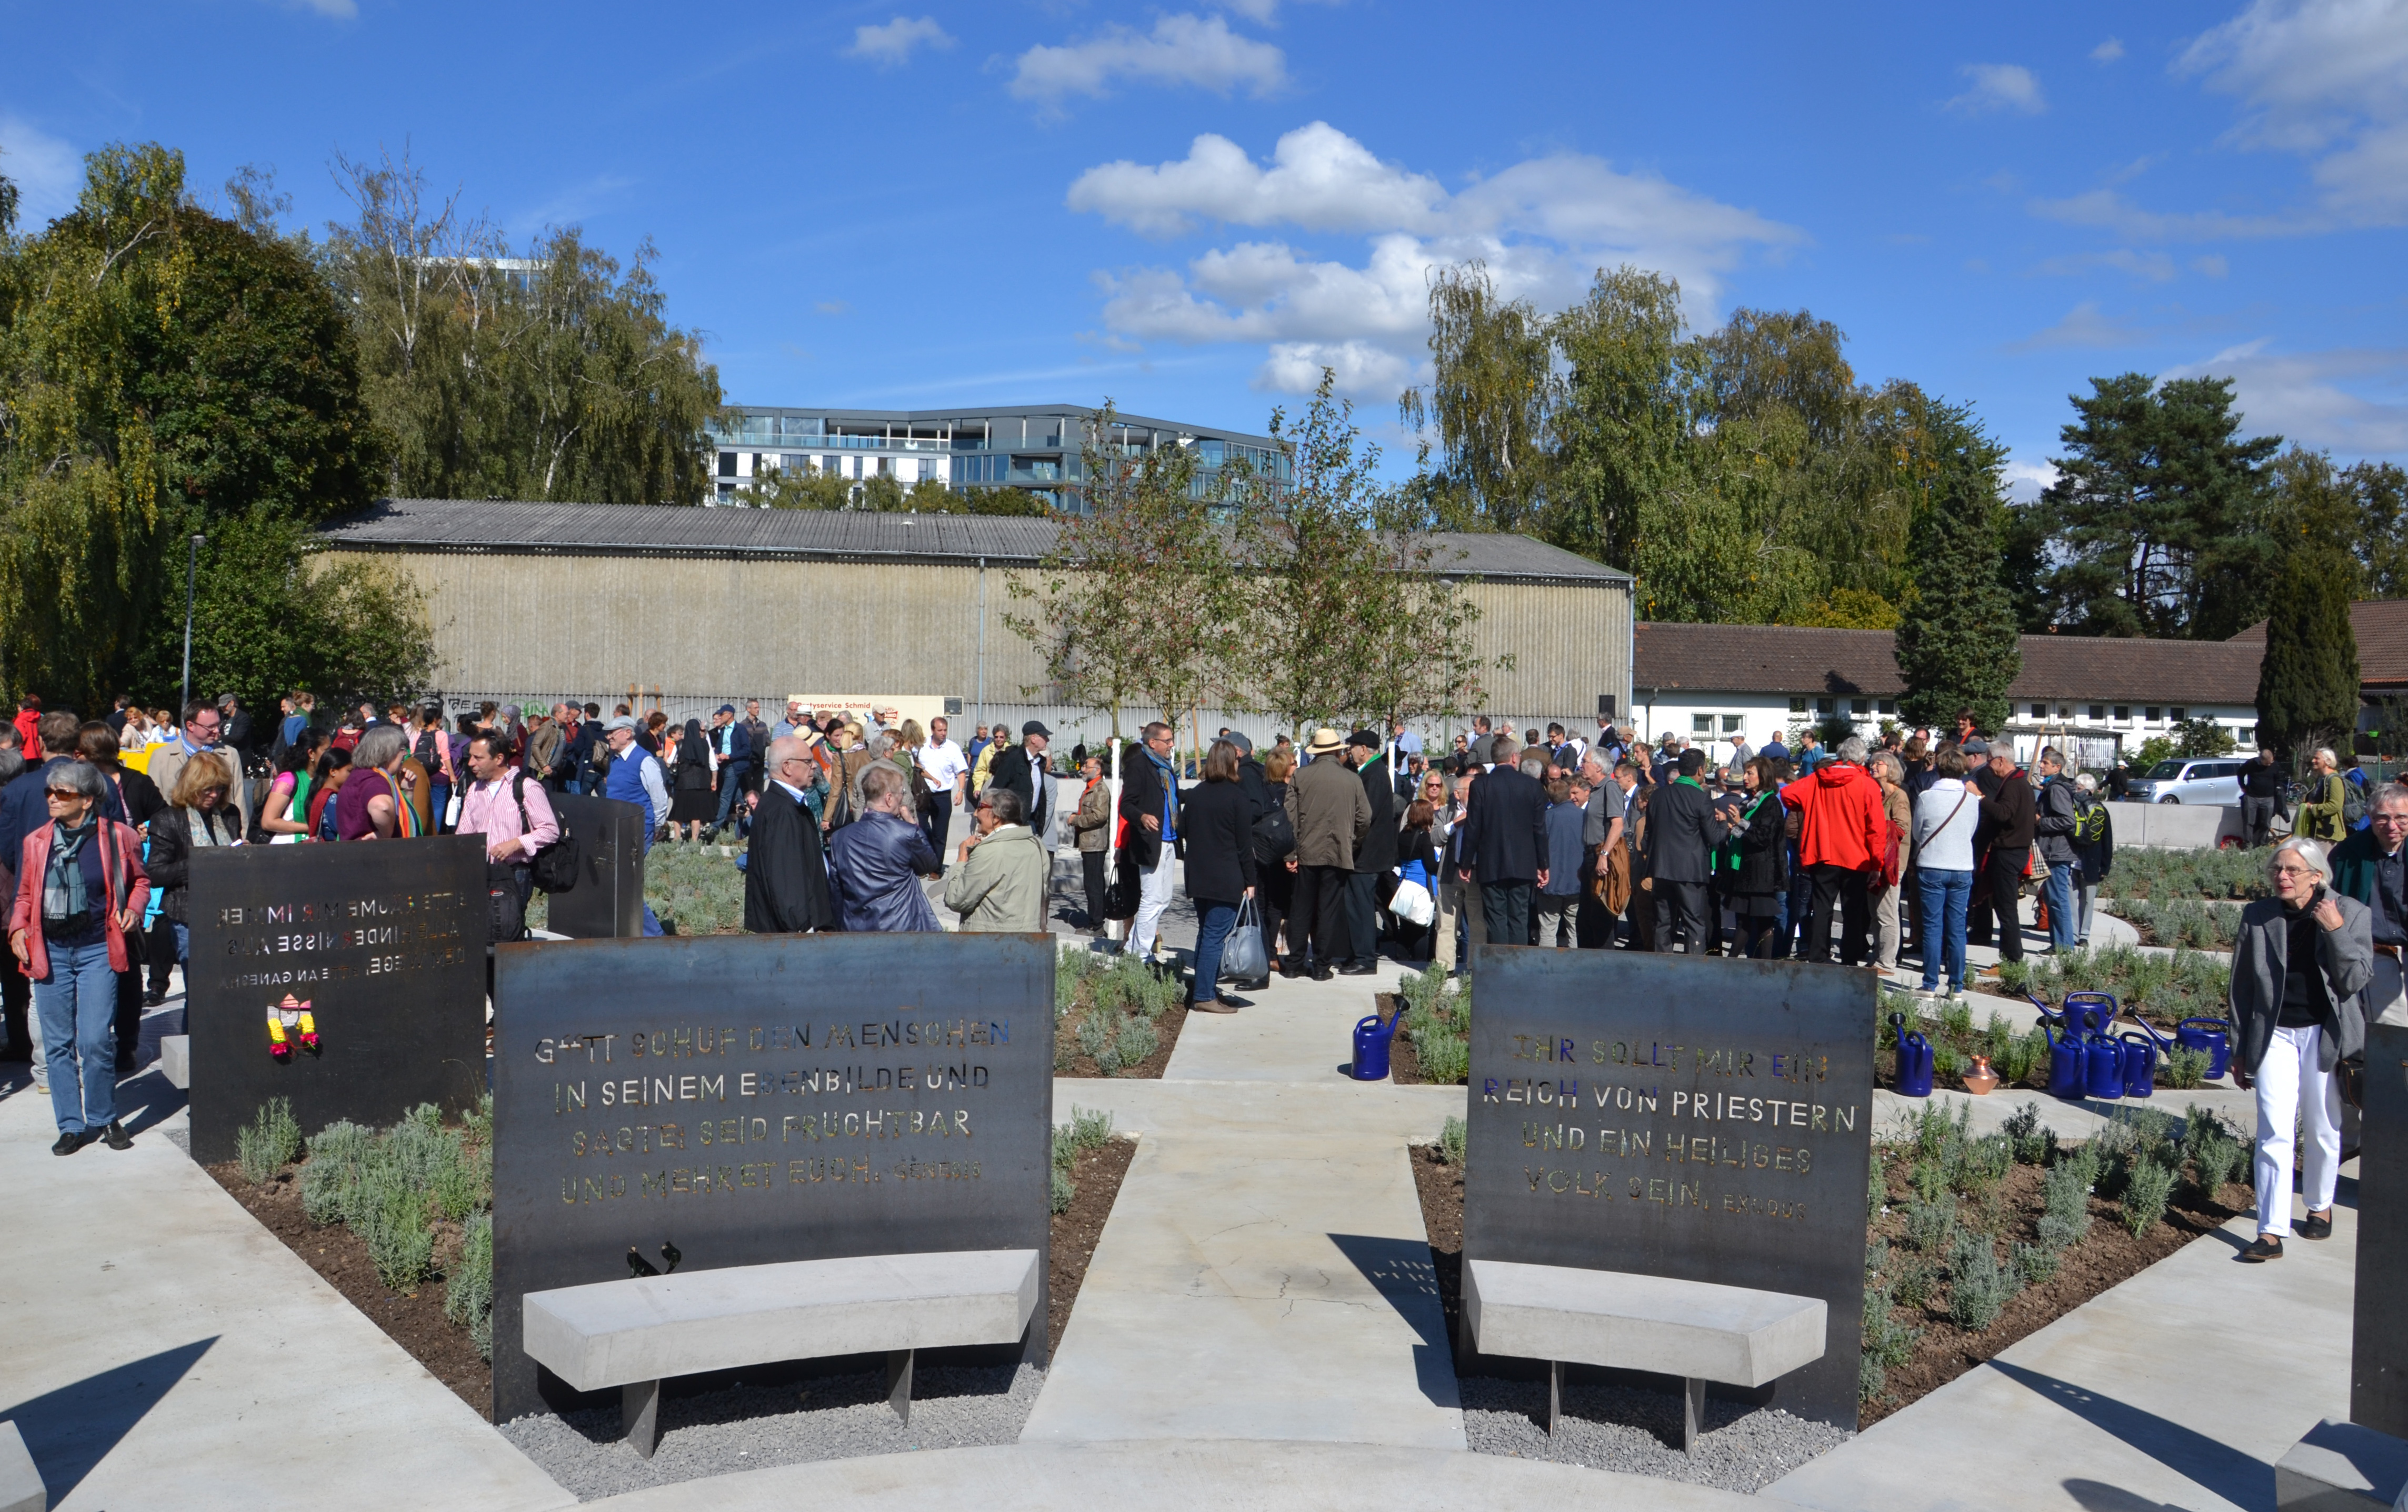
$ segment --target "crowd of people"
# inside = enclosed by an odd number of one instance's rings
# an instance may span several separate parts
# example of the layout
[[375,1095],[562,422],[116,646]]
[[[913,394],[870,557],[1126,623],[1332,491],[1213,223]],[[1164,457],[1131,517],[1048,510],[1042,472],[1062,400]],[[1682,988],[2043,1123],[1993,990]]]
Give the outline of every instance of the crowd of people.
[[[0,851],[12,900],[1,1059],[31,1060],[60,1128],[55,1152],[130,1142],[114,1103],[141,1024],[188,955],[192,858],[205,849],[476,834],[485,847],[494,941],[521,938],[540,861],[565,835],[558,798],[595,793],[638,808],[645,845],[742,836],[748,932],[940,930],[1042,933],[1053,925],[1053,842],[1080,858],[1081,924],[1168,973],[1161,926],[1182,879],[1197,921],[1188,1003],[1197,1012],[1231,1013],[1280,977],[1371,975],[1383,952],[1451,972],[1483,941],[1917,967],[1925,994],[1952,996],[1969,986],[1968,943],[2023,959],[2025,894],[2052,952],[2085,948],[2116,840],[2100,782],[2044,746],[2028,766],[1965,712],[1952,729],[1822,739],[1777,732],[1721,767],[1669,735],[1652,749],[1604,720],[1591,737],[1480,720],[1440,752],[1402,726],[1277,737],[1266,751],[1226,728],[1191,763],[1178,760],[1173,728],[1151,722],[1117,753],[1077,747],[1059,759],[1042,721],[977,730],[957,745],[947,722],[787,706],[771,724],[757,699],[683,721],[596,705],[352,707],[326,721],[298,692],[265,725],[227,699],[148,714],[127,700],[97,721],[28,699],[0,733]],[[2286,1236],[2329,1234],[2340,1136],[2338,1080],[2372,1021],[2408,1020],[2401,961],[2408,941],[2408,786],[2369,787],[2354,763],[2319,749],[2296,794],[2268,751],[2243,770],[2243,821],[2270,852],[2270,895],[2244,910],[2231,989],[2237,1078],[2258,1091],[2260,1235],[2243,1258],[2276,1258]],[[1223,970],[1242,919],[1260,932],[1246,972]],[[2308,1217],[2294,1228],[2284,1195],[2300,1163]],[[2272,832],[2296,796],[2288,837]]]

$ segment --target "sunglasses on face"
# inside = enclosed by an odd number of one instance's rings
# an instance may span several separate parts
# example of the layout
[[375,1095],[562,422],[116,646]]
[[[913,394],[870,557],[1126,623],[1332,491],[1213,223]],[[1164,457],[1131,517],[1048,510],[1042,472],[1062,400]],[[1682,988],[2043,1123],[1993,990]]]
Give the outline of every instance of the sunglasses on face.
[[71,802],[80,800],[84,795],[75,790],[62,790],[54,789],[47,791],[47,796],[50,801],[60,802]]

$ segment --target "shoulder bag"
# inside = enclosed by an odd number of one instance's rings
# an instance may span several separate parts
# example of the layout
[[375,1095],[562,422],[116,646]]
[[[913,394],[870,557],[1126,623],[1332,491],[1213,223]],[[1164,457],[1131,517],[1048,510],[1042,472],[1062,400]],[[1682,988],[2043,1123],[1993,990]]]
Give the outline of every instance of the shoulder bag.
[[[581,858],[581,845],[572,832],[570,823],[554,809],[554,817],[560,836],[552,845],[537,851],[528,863],[531,879],[536,888],[548,893],[565,892],[576,888]],[[524,772],[521,769],[513,772],[512,790],[522,821],[522,834],[531,827],[523,800]]]

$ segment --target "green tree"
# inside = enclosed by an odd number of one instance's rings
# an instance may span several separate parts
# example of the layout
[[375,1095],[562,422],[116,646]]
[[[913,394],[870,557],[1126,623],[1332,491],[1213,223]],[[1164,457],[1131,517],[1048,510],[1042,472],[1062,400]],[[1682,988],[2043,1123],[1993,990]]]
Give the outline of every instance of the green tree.
[[2094,378],[2091,396],[2071,396],[2078,418],[2059,433],[2068,455],[2054,460],[2061,477],[2042,495],[2052,544],[2060,563],[2043,579],[2055,624],[2087,635],[2225,637],[2258,619],[2273,563],[2263,529],[2264,464],[2280,449],[2280,436],[2241,439],[2229,379],[2194,378],[2157,383],[2146,374]]
[[[345,315],[299,243],[199,209],[186,192],[180,153],[149,143],[92,153],[78,207],[38,235],[0,245],[0,684],[92,706],[129,684],[161,703],[172,696],[180,670],[185,535],[207,533],[200,568],[206,605],[254,598],[279,604],[304,569],[310,525],[368,503],[381,441],[359,395],[355,354]],[[340,668],[292,636],[331,633],[323,620],[295,617],[264,643],[240,645],[196,621],[194,686],[263,699],[280,684]],[[422,655],[429,638],[423,615],[380,579],[363,596],[348,587],[313,599],[379,618],[357,628],[386,639],[404,663]]]
[[1238,516],[1250,563],[1251,624],[1242,638],[1254,648],[1250,697],[1285,729],[1301,734],[1316,725],[1455,715],[1478,705],[1484,672],[1512,662],[1488,663],[1465,649],[1478,612],[1442,546],[1416,529],[1418,512],[1409,495],[1378,480],[1379,449],[1362,444],[1349,406],[1333,396],[1333,374],[1326,368],[1312,402],[1295,426],[1275,409],[1268,430],[1294,458],[1292,485],[1254,477],[1241,483]]
[[[2303,484],[2290,489],[2276,544],[2280,564],[2269,603],[2257,702],[2259,744],[2296,750],[2337,743],[2357,725],[2359,706],[2359,665],[2349,608],[2357,566],[2343,543],[2355,521],[2345,492]],[[2309,474],[2330,471],[2317,456],[2301,453],[2293,469]]]
[[2230,754],[2238,746],[2229,730],[2212,719],[2200,718],[2178,720],[2172,729],[2176,753],[2185,757],[2217,757]]
[[2349,538],[2362,573],[2360,596],[2386,599],[2408,596],[2408,472],[2396,464],[2361,462],[2344,474],[2355,498],[2357,521]]
[[1914,592],[1896,635],[1896,658],[1908,690],[1899,702],[1901,717],[1912,723],[1943,727],[1960,708],[1971,707],[1980,727],[1994,731],[2005,722],[2009,710],[2008,692],[2020,669],[2018,625],[2000,577],[2000,537],[2004,517],[2002,469],[2006,452],[1962,407],[1934,405],[1929,415],[1930,451],[1921,461],[1922,496],[1909,536]]
[[1023,689],[1025,694],[1103,712],[1115,740],[1122,735],[1122,714],[1132,706],[1151,706],[1171,723],[1229,686],[1243,605],[1232,535],[1214,520],[1216,502],[1197,487],[1194,454],[1180,446],[1131,449],[1119,439],[1116,408],[1109,399],[1088,423],[1082,449],[1087,508],[1064,518],[1055,544],[1034,571],[1010,576],[1008,592],[1032,612],[1007,612],[1004,622],[1043,654],[1047,681]]
[[702,360],[700,337],[668,323],[649,240],[626,265],[587,244],[576,227],[548,230],[514,257],[494,229],[430,196],[423,170],[385,156],[373,164],[337,157],[337,176],[355,207],[351,223],[330,226],[323,262],[351,316],[364,366],[363,393],[395,443],[384,485],[396,495],[697,505],[712,486],[705,426],[722,408],[717,369]]
[[1499,300],[1484,262],[1440,268],[1431,280],[1428,303],[1435,378],[1428,391],[1409,389],[1400,401],[1401,419],[1415,433],[1435,423],[1443,449],[1440,470],[1426,474],[1430,516],[1443,529],[1522,530],[1536,526],[1553,455],[1547,440],[1548,418],[1558,386],[1552,368],[1553,342],[1546,321],[1527,301]]

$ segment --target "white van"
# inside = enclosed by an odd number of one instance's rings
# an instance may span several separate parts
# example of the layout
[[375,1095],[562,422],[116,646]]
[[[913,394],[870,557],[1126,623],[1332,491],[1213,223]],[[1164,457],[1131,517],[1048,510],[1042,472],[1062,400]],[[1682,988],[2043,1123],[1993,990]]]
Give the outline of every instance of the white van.
[[2214,759],[2180,758],[2162,761],[2130,787],[2132,801],[2213,806],[2240,804],[2240,777],[2244,762],[2225,757]]

